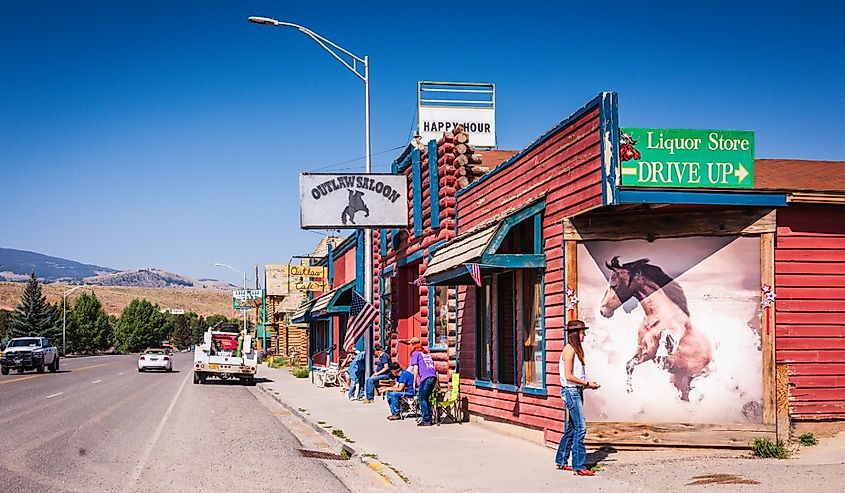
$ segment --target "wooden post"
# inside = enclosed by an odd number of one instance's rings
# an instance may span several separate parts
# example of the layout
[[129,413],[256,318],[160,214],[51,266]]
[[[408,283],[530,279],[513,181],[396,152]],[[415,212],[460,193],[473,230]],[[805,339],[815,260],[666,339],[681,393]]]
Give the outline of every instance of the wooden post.
[[[777,421],[776,410],[776,391],[775,387],[776,379],[775,354],[775,310],[773,305],[769,310],[762,308],[761,329],[762,366],[763,400],[762,404],[763,410],[763,424],[775,425]],[[761,285],[768,285],[774,287],[774,233],[763,233],[760,237],[760,263]]]
[[[566,289],[570,288],[574,289],[577,294],[578,289],[577,284],[577,241],[564,241],[565,280],[563,288],[565,293]],[[576,305],[571,311],[565,308],[566,317],[565,321],[568,321],[571,313],[573,319],[578,319],[578,306]]]

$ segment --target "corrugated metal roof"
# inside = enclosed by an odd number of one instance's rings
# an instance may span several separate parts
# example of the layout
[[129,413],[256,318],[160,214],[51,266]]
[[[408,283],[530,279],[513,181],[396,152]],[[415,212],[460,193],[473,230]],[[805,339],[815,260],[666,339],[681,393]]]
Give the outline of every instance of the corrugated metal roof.
[[292,322],[296,320],[304,318],[315,302],[314,301],[310,301],[302,306],[291,314],[291,318],[290,319]]
[[425,273],[426,277],[447,271],[453,268],[470,261],[479,259],[489,244],[499,227],[499,223],[495,223],[486,227],[456,238],[451,242],[438,249],[433,256],[429,263]]
[[337,294],[341,291],[350,287],[354,281],[353,281],[327,292],[316,299],[313,306],[310,311],[310,312],[318,315],[328,308],[330,304]]

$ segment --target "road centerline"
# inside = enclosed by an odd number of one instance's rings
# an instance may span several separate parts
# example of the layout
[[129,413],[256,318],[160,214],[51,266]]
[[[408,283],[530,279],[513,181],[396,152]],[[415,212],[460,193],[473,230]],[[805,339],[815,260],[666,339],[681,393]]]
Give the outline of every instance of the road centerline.
[[100,379],[93,381],[92,384],[96,384],[102,382],[102,380]]
[[64,392],[60,392],[46,396],[46,399],[52,399],[50,398],[56,397],[60,395],[64,394]]

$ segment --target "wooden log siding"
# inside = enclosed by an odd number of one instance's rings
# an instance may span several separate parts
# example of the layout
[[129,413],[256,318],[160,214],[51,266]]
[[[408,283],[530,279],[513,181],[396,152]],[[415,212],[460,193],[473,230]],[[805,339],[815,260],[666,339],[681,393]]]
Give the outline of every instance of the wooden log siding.
[[[543,213],[542,232],[547,265],[545,273],[545,292],[546,396],[475,387],[475,288],[466,286],[459,291],[459,364],[462,392],[467,398],[470,412],[541,430],[548,439],[559,436],[563,429],[557,360],[563,347],[564,308],[563,219],[602,206],[602,183],[599,108],[593,108],[575,119],[529,151],[459,194],[457,201],[459,235],[503,211],[545,196],[546,207]],[[519,383],[522,378],[520,367]]]
[[793,206],[777,212],[777,234],[775,254],[776,328],[776,359],[779,364],[786,364],[788,375],[790,417],[797,420],[845,419],[845,208],[836,206]]

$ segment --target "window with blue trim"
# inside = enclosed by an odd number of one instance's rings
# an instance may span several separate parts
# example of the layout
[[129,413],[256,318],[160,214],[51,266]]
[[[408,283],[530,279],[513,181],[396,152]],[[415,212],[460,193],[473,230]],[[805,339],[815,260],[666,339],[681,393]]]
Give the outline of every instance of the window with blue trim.
[[545,388],[545,358],[543,300],[543,271],[536,269],[522,271],[522,298],[521,302],[522,312],[523,366],[522,370],[523,378],[523,384],[528,387],[539,388]]

